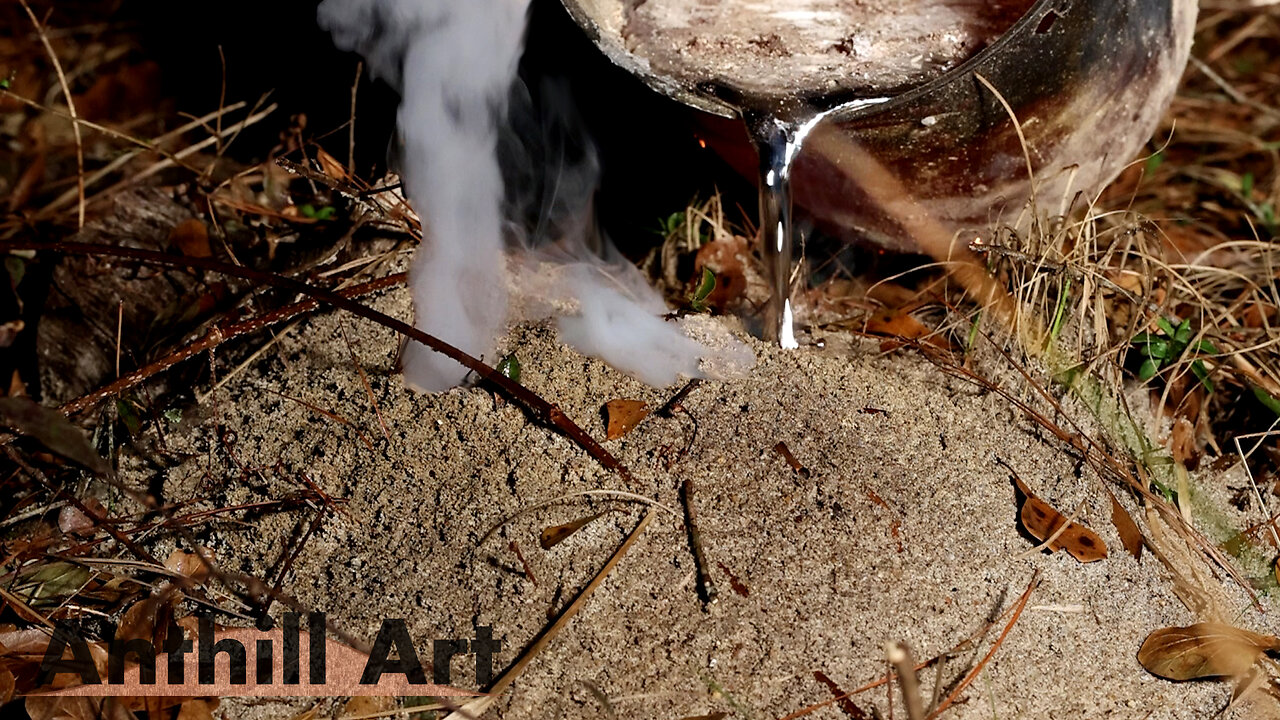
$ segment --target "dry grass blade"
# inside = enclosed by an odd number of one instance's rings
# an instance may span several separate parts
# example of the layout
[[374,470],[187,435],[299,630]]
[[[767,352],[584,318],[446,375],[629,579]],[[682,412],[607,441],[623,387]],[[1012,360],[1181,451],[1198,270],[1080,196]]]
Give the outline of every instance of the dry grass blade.
[[1040,582],[1038,570],[1015,605],[1012,616],[992,646],[983,658],[973,669],[954,689],[928,716],[928,720],[935,720],[948,708],[956,702],[962,692],[977,678],[999,649],[1008,635],[1016,624],[1025,609],[1030,597]]
[[78,219],[78,227],[83,228],[85,220],[85,187],[84,154],[80,125],[74,99],[61,63],[49,39],[46,29],[36,16],[26,0],[20,0],[21,5],[30,19],[43,44],[57,75],[60,86],[68,106],[76,148],[77,165]]
[[1138,661],[1152,674],[1176,681],[1182,681],[1218,677],[1243,677],[1265,652],[1280,650],[1280,638],[1252,632],[1221,623],[1206,622],[1183,627],[1164,628],[1150,634],[1138,652]]
[[646,512],[642,519],[618,549],[582,591],[551,625],[544,629],[513,665],[495,682],[486,695],[471,701],[447,716],[444,720],[470,720],[483,714],[496,700],[523,672],[532,661],[582,608],[585,603],[631,548],[647,526],[653,516],[652,512]]
[[540,534],[540,544],[543,550],[550,550],[590,523],[606,514],[604,511],[568,523],[544,528]]

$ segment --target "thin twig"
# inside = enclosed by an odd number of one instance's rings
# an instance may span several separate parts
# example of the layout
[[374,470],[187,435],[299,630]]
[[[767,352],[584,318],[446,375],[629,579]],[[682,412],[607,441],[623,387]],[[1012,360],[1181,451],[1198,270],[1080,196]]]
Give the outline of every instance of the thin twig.
[[924,720],[925,712],[920,693],[919,682],[910,651],[906,646],[898,643],[889,643],[886,649],[886,655],[889,662],[893,667],[899,680],[903,697],[909,720]]
[[1026,589],[1015,606],[1014,613],[997,639],[984,657],[974,668],[936,708],[928,717],[931,720],[938,717],[957,700],[960,695],[979,675],[1001,646],[1023,612],[1031,595],[1039,583],[1039,570],[1033,576]]
[[229,264],[208,258],[189,256],[180,257],[134,248],[70,242],[42,243],[28,240],[0,241],[0,251],[37,250],[68,254],[115,257],[160,266],[182,268],[196,268],[240,278],[255,283],[302,294],[377,323],[456,361],[502,391],[508,398],[521,405],[537,420],[557,429],[574,441],[601,464],[631,485],[637,484],[629,470],[602,446],[583,430],[560,408],[467,353],[403,321],[335,292],[319,288],[299,280],[274,273]]
[[[60,409],[65,415],[72,415],[94,406],[129,389],[183,361],[232,339],[253,333],[270,326],[318,309],[321,304],[316,300],[306,300],[224,327],[214,327],[198,340],[89,394],[63,405]],[[406,276],[400,273],[375,280],[340,291],[342,295],[354,298],[403,283]]]
[[699,593],[704,605],[704,609],[716,602],[718,594],[711,575],[704,544],[697,520],[697,513],[693,498],[693,487],[692,480],[686,479],[682,485],[681,498],[683,502],[687,531],[691,549],[693,554],[698,577]]
[[60,61],[52,46],[43,24],[39,21],[26,0],[19,0],[35,28],[55,69],[60,85],[68,106],[76,147],[78,172],[77,177],[78,201],[78,227],[83,228],[85,220],[85,200],[84,155],[82,138],[77,112],[71,90]]
[[467,720],[478,717],[486,711],[511,684],[522,674],[527,667],[582,608],[589,597],[593,594],[621,560],[626,555],[648,525],[653,515],[652,511],[646,511],[645,515],[619,548],[581,592],[550,625],[543,630],[521,655],[488,690],[488,694],[471,701],[446,717],[445,720]]

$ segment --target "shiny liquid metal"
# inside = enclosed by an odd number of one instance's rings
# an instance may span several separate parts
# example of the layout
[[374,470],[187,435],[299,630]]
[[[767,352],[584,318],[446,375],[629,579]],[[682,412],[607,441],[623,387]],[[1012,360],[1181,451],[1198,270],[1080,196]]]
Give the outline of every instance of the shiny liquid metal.
[[[758,160],[761,245],[773,292],[763,334],[787,347],[794,347],[792,194],[825,231],[950,260],[965,250],[952,244],[960,231],[991,226],[993,207],[1020,209],[1035,186],[1037,197],[1062,197],[1064,203],[1109,181],[1145,141],[1171,97],[1189,50],[1197,3],[1190,0],[562,0],[572,16],[612,60],[663,93],[709,114],[742,119]],[[711,146],[742,171],[749,171],[731,136],[711,137]],[[1019,129],[1034,160],[1029,174]]]

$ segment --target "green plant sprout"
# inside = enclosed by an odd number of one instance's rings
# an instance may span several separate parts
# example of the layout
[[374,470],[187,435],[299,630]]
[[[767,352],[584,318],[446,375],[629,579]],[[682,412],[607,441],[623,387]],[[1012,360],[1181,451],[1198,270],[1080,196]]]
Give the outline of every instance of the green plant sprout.
[[713,272],[708,268],[704,267],[702,273],[701,279],[697,287],[691,294],[689,298],[691,307],[695,312],[704,313],[708,311],[706,300],[716,288],[716,278]]
[[308,203],[302,205],[298,208],[301,215],[307,218],[315,220],[324,221],[332,219],[336,213],[336,209],[332,206],[324,206],[318,209],[313,204]]
[[496,367],[497,371],[514,382],[521,383],[522,366],[516,354],[512,353],[503,358]]
[[[1160,333],[1143,332],[1135,336],[1131,342],[1144,357],[1138,372],[1139,379],[1146,381],[1178,361],[1190,348],[1193,353],[1212,356],[1218,354],[1216,347],[1208,340],[1200,340],[1191,346],[1191,341],[1193,334],[1189,318],[1181,321],[1176,328],[1170,320],[1162,318],[1156,320]],[[1209,378],[1209,373],[1203,361],[1198,359],[1191,363],[1191,370],[1209,393],[1215,389]]]

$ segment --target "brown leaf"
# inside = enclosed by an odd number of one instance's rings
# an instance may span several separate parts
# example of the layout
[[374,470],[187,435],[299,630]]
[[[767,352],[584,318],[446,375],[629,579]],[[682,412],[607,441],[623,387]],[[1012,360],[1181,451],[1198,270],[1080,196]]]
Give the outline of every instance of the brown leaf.
[[121,641],[140,639],[151,643],[154,648],[165,648],[168,635],[174,625],[173,615],[179,596],[170,590],[140,600],[132,605],[123,615],[119,623],[115,638]]
[[606,439],[611,440],[624,436],[637,426],[649,413],[646,403],[636,400],[615,399],[608,402],[605,407],[605,413],[607,420]]
[[219,701],[215,698],[197,698],[183,702],[177,716],[177,720],[213,720],[213,710],[217,708]]
[[603,512],[562,525],[545,528],[540,535],[540,544],[544,550],[549,550],[565,540],[583,527],[607,513]]
[[1199,456],[1196,445],[1195,429],[1192,423],[1184,417],[1180,417],[1174,420],[1171,436],[1169,443],[1170,449],[1176,461],[1185,465],[1190,460]]
[[212,252],[209,241],[208,231],[203,221],[196,218],[189,218],[176,225],[170,232],[168,239],[168,245],[179,250],[182,254],[191,257],[212,257]]
[[101,502],[94,498],[89,498],[82,503],[91,514],[87,515],[74,505],[65,505],[58,514],[58,527],[65,534],[73,534],[83,536],[90,536],[94,534],[98,526],[106,516],[106,511]]
[[1111,520],[1119,535],[1123,546],[1136,560],[1140,560],[1144,543],[1144,539],[1141,531],[1129,512],[1120,503],[1113,493],[1108,490],[1112,505],[1112,511]]
[[1138,653],[1138,659],[1145,669],[1155,675],[1176,681],[1218,677],[1241,677],[1252,667],[1264,652],[1280,650],[1280,639],[1273,636],[1263,635],[1224,624],[1207,622],[1183,627],[1173,627],[1156,630],[1147,637]]
[[[210,568],[197,554],[175,549],[166,559],[164,564],[166,569],[184,576],[197,583],[203,583],[210,575]],[[210,550],[202,549],[206,557],[210,556]]]
[[80,464],[100,474],[109,474],[109,466],[92,447],[82,431],[74,425],[58,410],[44,407],[27,398],[19,397],[0,397],[0,424],[12,428],[21,434],[34,438],[54,453]]
[[316,158],[324,174],[336,180],[345,182],[349,180],[347,169],[344,165],[326,151],[321,148],[316,148]]
[[26,698],[25,708],[32,720],[136,720],[136,716],[127,708],[121,698],[105,697],[47,696],[31,696]]
[[[1067,522],[1067,518],[1049,504],[1035,496],[1019,478],[1015,478],[1018,489],[1025,497],[1020,514],[1021,521],[1026,530],[1035,538],[1043,542],[1052,536]],[[1107,548],[1102,539],[1093,531],[1079,523],[1071,522],[1061,534],[1049,545],[1049,549],[1055,552],[1060,549],[1064,549],[1079,561],[1085,563],[1101,560],[1107,557]]]
[[[870,334],[910,340],[917,340],[921,339],[942,349],[950,349],[951,345],[944,337],[938,334],[907,312],[901,311],[892,311],[875,315],[868,319],[866,325],[866,332]],[[899,347],[900,343],[887,342],[882,344],[882,348],[889,349],[884,346]]]
[[16,690],[16,680],[14,674],[8,670],[0,669],[0,706],[8,704],[14,697]]
[[394,698],[386,697],[357,696],[348,700],[339,716],[344,717],[363,717],[383,713],[396,709],[397,705]]
[[17,319],[0,324],[0,348],[6,348],[11,346],[18,336],[25,328],[25,323],[21,319]]

